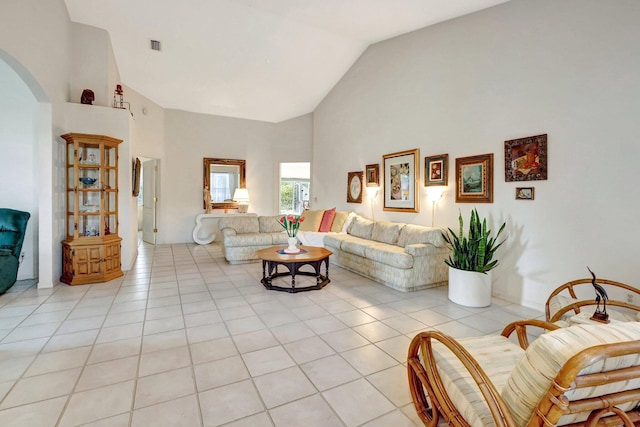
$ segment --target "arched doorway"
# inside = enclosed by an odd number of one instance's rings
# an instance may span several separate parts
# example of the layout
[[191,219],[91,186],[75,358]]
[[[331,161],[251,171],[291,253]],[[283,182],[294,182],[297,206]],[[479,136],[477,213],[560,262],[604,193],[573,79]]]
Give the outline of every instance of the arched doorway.
[[0,194],[0,205],[31,212],[31,216],[23,248],[24,256],[23,263],[20,268],[18,279],[38,278],[38,288],[44,288],[53,286],[53,196],[53,172],[52,112],[50,102],[43,89],[30,72],[9,54],[0,49],[0,150],[3,154],[0,163],[0,179],[12,183]]

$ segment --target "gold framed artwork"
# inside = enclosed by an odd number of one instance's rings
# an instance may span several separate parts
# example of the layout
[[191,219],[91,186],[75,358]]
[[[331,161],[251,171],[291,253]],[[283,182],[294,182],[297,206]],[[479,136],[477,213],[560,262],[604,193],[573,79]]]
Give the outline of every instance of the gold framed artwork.
[[493,203],[493,153],[460,158],[456,158],[456,202],[461,203],[469,202],[472,203]]
[[367,187],[379,187],[379,164],[371,164],[366,166],[365,170],[366,184]]
[[547,134],[505,141],[505,178],[506,182],[519,181],[547,180]]
[[419,149],[415,149],[383,155],[383,169],[384,203],[383,210],[387,211],[408,212],[419,212],[419,199],[418,195],[419,179]]
[[441,154],[441,155],[425,157],[424,182],[424,186],[429,186],[442,185],[444,186],[448,185],[448,154]]
[[516,200],[534,200],[535,187],[516,187],[516,197],[515,195]]
[[347,191],[347,203],[362,203],[362,194],[364,173],[361,170],[356,172],[348,172]]
[[139,197],[140,183],[141,163],[140,159],[136,157],[133,162],[132,169],[133,180],[132,178],[132,195],[135,197]]

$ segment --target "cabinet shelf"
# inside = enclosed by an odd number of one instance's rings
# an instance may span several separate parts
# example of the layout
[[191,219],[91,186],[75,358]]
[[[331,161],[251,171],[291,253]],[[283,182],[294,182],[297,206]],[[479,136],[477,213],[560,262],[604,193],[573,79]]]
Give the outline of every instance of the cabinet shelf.
[[[67,208],[66,218],[67,238],[62,242],[63,264],[61,281],[73,285],[102,282],[110,280],[123,275],[121,268],[121,239],[118,235],[118,205],[117,194],[118,170],[117,166],[118,154],[118,146],[123,140],[101,135],[70,133],[61,136],[66,142],[67,173],[66,180],[67,194],[66,198]],[[87,184],[82,183],[84,179]]]

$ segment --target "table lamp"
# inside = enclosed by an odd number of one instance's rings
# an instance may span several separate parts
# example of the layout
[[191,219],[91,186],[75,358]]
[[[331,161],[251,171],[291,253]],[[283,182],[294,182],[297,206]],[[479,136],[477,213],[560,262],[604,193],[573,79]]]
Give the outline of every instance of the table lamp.
[[246,213],[248,210],[248,202],[250,201],[248,191],[246,188],[236,188],[232,199],[238,203],[238,213]]

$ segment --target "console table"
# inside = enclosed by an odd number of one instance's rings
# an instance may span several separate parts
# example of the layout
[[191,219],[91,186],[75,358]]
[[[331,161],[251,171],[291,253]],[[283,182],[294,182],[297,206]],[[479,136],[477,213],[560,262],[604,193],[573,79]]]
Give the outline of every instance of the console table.
[[200,237],[200,234],[203,228],[203,220],[214,219],[217,223],[217,219],[225,217],[246,217],[257,216],[256,213],[222,213],[205,213],[197,215],[195,220],[196,224],[192,234],[193,239],[197,244],[204,245],[209,244],[215,240],[216,234],[215,232],[209,233],[204,237]]

